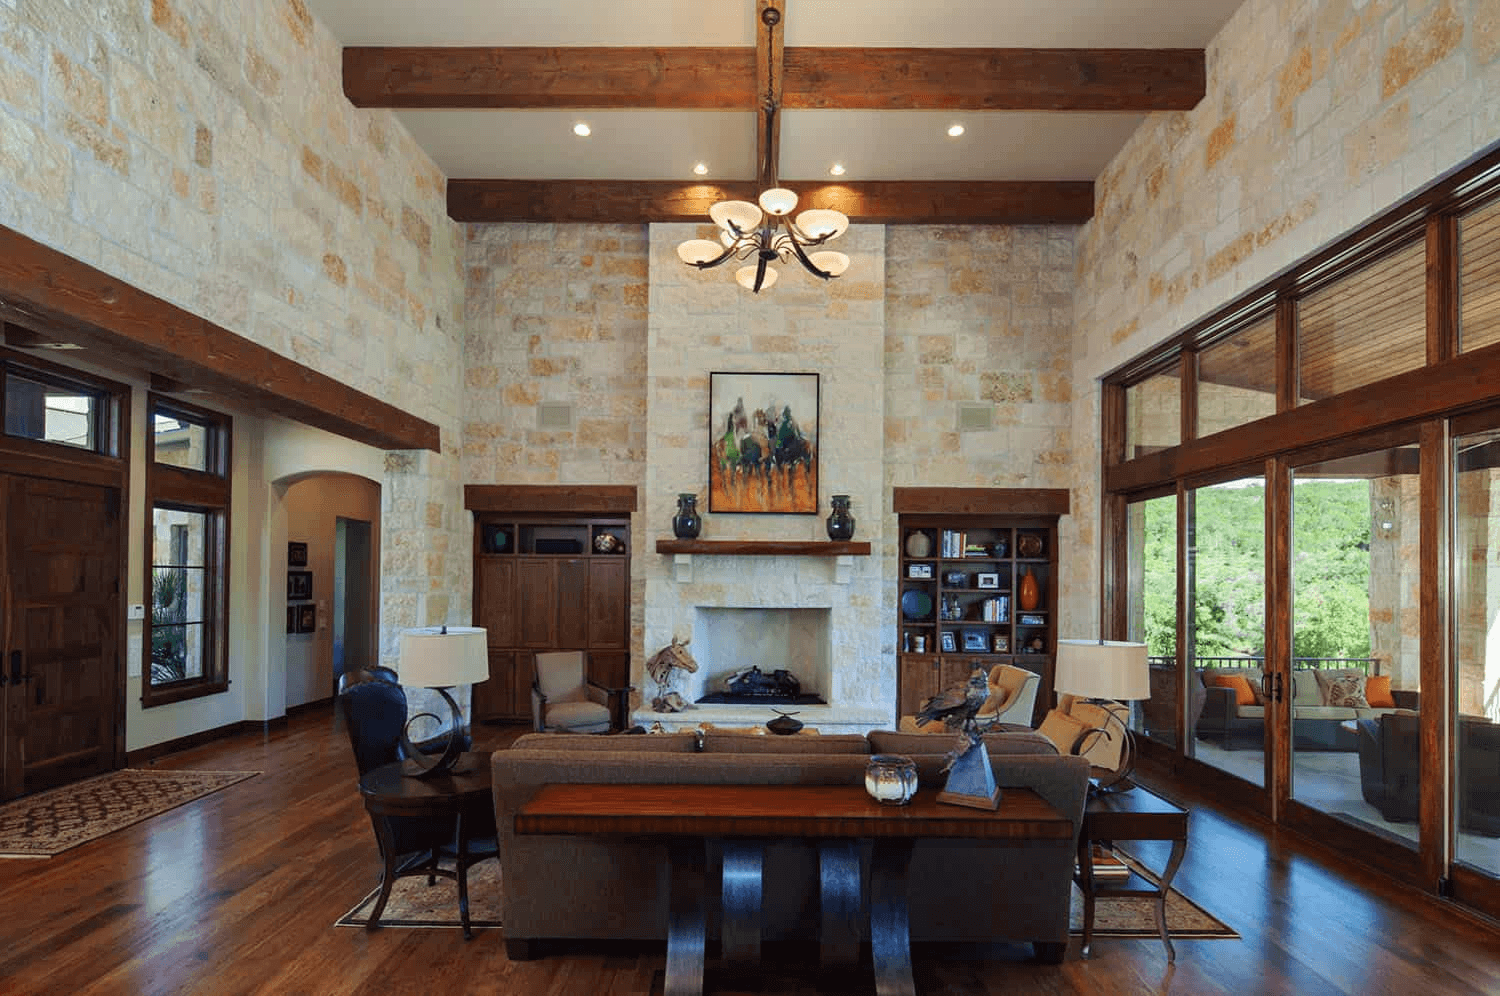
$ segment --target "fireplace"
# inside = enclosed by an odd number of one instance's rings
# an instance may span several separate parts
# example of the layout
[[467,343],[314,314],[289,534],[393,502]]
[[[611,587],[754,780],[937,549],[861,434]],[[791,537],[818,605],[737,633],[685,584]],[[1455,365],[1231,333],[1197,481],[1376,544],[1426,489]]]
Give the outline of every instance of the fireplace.
[[727,682],[730,677],[753,666],[768,676],[781,669],[796,677],[804,698],[790,700],[791,704],[821,704],[828,689],[831,653],[829,636],[831,608],[729,607],[699,605],[694,608],[692,651],[699,665],[696,687],[690,689],[689,700],[719,704],[789,704],[786,698],[775,700],[759,696],[731,697]]

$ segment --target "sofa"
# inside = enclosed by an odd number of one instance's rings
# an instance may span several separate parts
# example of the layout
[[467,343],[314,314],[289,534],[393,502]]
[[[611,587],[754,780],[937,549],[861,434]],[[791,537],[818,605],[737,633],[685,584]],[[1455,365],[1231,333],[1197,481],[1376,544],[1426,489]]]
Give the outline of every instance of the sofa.
[[[861,784],[870,753],[901,753],[916,759],[922,788],[939,788],[949,737],[891,732],[781,737],[711,730],[670,734],[605,736],[527,735],[492,756],[495,809],[504,888],[502,905],[507,951],[515,959],[535,956],[537,942],[562,938],[658,940],[667,937],[669,889],[668,844],[658,839],[514,834],[514,815],[542,786],[553,783],[750,784]],[[1069,903],[1076,839],[1086,800],[1088,765],[1084,758],[1061,756],[1047,740],[1028,732],[992,734],[985,738],[999,786],[1031,788],[1074,822],[1074,839],[1003,844],[955,839],[917,841],[909,864],[911,940],[917,941],[984,942],[1001,940],[1032,943],[1042,960],[1061,961],[1068,937]],[[813,843],[792,839],[766,845],[761,934],[768,941],[811,938],[818,929],[818,864]],[[720,856],[710,853],[707,873],[716,881]],[[863,841],[861,860],[867,872],[871,845]],[[718,934],[712,910],[707,924],[710,938]]]
[[[1398,709],[1417,709],[1419,702],[1418,692],[1389,688],[1389,678],[1367,676],[1363,670],[1294,668],[1291,691],[1294,748],[1300,750],[1355,751],[1358,743],[1353,721],[1375,718]],[[1202,668],[1196,672],[1204,693],[1204,704],[1196,725],[1197,738],[1217,743],[1225,749],[1263,749],[1264,703],[1261,668]]]
[[[1400,711],[1357,722],[1358,750],[1362,796],[1389,822],[1418,822],[1420,806],[1420,716],[1417,712]],[[1480,717],[1460,716],[1457,753],[1458,811],[1459,829],[1487,836],[1500,836],[1500,726]]]

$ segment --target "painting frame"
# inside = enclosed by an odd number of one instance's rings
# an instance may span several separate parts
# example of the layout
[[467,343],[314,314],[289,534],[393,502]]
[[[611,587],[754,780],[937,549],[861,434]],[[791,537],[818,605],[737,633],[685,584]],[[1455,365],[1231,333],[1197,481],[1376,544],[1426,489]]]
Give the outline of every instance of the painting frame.
[[287,599],[291,601],[300,601],[312,599],[312,572],[303,570],[292,570],[287,573]]
[[820,403],[820,376],[817,372],[711,371],[709,381],[708,446],[708,512],[719,514],[817,515],[819,511]]
[[297,622],[297,632],[301,634],[310,634],[316,632],[316,603],[308,603],[297,606],[298,613]]
[[306,567],[308,563],[308,546],[307,542],[288,541],[288,567]]

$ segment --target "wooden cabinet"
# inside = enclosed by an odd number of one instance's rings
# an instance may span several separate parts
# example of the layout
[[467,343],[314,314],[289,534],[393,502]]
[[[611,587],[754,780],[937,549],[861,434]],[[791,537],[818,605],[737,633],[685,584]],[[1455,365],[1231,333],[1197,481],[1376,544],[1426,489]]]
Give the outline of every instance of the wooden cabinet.
[[[1051,666],[1056,647],[1057,517],[1038,516],[902,514],[901,518],[897,618],[899,716],[913,714],[931,695],[964,682],[975,665],[987,669],[1003,661],[1042,675],[1033,722],[1043,715],[1051,698]],[[1024,598],[1034,588],[1035,602]]]
[[475,720],[531,720],[530,690],[533,654],[538,651],[580,649],[590,652],[590,679],[610,687],[622,687],[629,682],[629,524],[625,519],[520,517],[481,513],[476,516],[474,547],[474,623],[487,629],[491,678],[474,687],[473,708]]

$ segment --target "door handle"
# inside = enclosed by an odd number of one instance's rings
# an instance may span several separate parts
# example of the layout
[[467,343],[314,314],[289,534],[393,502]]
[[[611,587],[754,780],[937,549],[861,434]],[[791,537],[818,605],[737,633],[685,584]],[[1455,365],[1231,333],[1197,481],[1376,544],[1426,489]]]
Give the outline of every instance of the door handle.
[[1281,673],[1276,673],[1273,680],[1274,686],[1274,701],[1278,703],[1282,701],[1284,696],[1284,677]]

